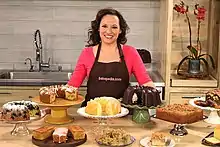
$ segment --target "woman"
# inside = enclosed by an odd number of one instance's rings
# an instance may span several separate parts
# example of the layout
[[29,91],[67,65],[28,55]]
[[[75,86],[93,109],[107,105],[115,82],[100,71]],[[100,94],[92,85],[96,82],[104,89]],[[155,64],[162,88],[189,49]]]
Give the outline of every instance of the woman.
[[86,76],[88,78],[87,85],[87,94],[83,103],[82,106],[86,105],[87,101],[96,97],[107,96],[118,98],[123,97],[124,92],[129,85],[129,78],[131,74],[134,74],[137,80],[140,85],[149,86],[154,86],[153,82],[148,75],[144,65],[136,49],[132,47],[124,44],[127,42],[126,34],[129,28],[126,22],[121,14],[116,10],[109,8],[101,9],[97,14],[95,20],[91,22],[91,28],[88,33],[89,36],[88,45],[82,52],[79,58],[76,66],[74,71],[68,84],[75,87],[80,87]]

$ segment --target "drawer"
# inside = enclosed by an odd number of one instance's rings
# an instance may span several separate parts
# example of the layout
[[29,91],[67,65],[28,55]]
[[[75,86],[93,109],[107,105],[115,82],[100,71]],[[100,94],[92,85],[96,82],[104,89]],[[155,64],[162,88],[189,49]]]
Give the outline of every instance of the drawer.
[[194,93],[170,93],[170,97],[169,102],[171,104],[177,103],[179,104],[188,103],[189,100],[197,97],[205,96],[206,95],[202,92],[196,92]]

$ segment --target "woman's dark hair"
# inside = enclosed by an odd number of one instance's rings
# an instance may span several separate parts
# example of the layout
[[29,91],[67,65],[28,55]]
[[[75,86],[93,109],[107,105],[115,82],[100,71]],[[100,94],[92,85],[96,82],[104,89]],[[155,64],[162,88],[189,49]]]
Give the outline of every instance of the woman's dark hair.
[[117,10],[110,8],[106,8],[99,10],[96,16],[96,19],[92,21],[91,22],[91,27],[88,31],[88,42],[87,40],[88,45],[86,46],[92,46],[96,45],[100,43],[101,39],[99,35],[99,29],[100,23],[103,17],[103,16],[108,15],[113,15],[117,16],[119,20],[119,24],[120,26],[121,32],[118,37],[117,42],[119,44],[125,44],[127,41],[126,35],[129,29],[129,27],[126,22],[122,15]]

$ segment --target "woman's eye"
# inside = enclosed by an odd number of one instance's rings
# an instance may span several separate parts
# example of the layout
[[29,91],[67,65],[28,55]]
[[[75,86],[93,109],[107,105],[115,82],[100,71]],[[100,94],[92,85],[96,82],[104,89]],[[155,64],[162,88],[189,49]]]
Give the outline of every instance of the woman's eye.
[[116,26],[111,27],[114,29],[115,29],[119,28]]
[[101,26],[104,28],[107,28],[107,26],[105,25]]

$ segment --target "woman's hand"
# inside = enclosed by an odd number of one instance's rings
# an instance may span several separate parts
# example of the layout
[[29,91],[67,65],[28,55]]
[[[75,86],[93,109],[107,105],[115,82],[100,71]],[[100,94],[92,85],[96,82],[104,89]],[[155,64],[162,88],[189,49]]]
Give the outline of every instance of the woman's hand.
[[156,87],[152,81],[148,82],[144,84],[143,85],[143,86],[147,86],[151,87],[156,88]]

